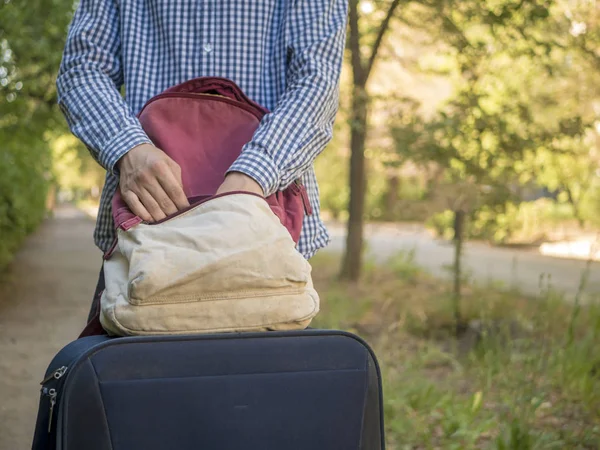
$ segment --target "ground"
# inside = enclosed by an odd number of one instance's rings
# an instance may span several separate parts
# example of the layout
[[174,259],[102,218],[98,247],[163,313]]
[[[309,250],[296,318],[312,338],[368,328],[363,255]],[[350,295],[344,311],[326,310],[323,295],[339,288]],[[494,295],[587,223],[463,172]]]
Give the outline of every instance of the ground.
[[[55,217],[46,221],[29,239],[0,283],[0,390],[0,450],[16,450],[30,448],[38,398],[39,384],[47,365],[58,350],[76,337],[84,324],[98,272],[101,256],[92,243],[93,222],[81,212],[71,207],[62,207],[57,210]],[[540,272],[552,272],[555,285],[570,291],[577,285],[581,262],[548,259],[534,254],[470,246],[467,252],[467,264],[480,271],[474,273],[484,278],[497,276],[508,281],[514,278],[516,283],[533,277],[537,281]],[[433,269],[448,261],[451,249],[443,244],[436,243],[421,232],[408,230],[403,232],[390,231],[374,233],[370,240],[370,251],[377,253],[380,260],[400,250],[408,250],[417,245],[416,262]],[[342,241],[339,231],[334,229],[333,250],[340,248]],[[600,281],[600,265],[594,265],[592,280]],[[516,267],[510,263],[516,256],[524,262]],[[524,288],[535,288],[531,283]]]
[[55,218],[49,220],[27,241],[7,273],[3,275],[0,284],[0,385],[0,450],[18,450],[30,448],[39,392],[39,384],[49,362],[59,349],[75,338],[84,325],[97,277],[102,254],[92,246],[93,223],[79,211],[72,208],[59,209]]
[[[586,261],[554,258],[542,255],[533,249],[500,248],[477,242],[468,242],[464,252],[464,266],[472,281],[483,283],[492,281],[507,288],[516,288],[529,295],[540,295],[540,276],[544,277],[543,282],[544,288],[549,284],[553,289],[565,293],[567,301],[573,298],[579,286],[582,273],[586,265]],[[429,232],[421,225],[387,226],[371,225],[365,230],[368,236],[368,257],[377,262],[383,262],[400,252],[414,252],[414,263],[437,276],[448,277],[450,273],[445,267],[453,263],[454,248],[451,243],[433,238]],[[595,262],[590,266],[591,271],[585,292],[592,294],[600,293],[600,262]],[[339,226],[330,226],[332,241],[329,250],[342,251],[344,244],[344,229]]]

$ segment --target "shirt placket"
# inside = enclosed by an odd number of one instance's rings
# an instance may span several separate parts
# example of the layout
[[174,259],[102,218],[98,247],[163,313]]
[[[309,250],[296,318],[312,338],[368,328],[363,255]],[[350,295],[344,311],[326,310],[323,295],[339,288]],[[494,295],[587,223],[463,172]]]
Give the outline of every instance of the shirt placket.
[[201,27],[201,59],[201,65],[199,73],[205,76],[214,76],[214,65],[215,44],[214,39],[214,28],[216,25],[216,21],[214,16],[216,7],[214,0],[205,0],[200,3],[198,14],[200,15]]

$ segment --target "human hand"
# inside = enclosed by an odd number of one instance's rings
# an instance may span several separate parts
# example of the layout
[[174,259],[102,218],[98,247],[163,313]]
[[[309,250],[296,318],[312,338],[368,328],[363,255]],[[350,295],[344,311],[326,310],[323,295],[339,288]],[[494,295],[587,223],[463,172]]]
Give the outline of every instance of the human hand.
[[133,148],[116,163],[120,173],[120,189],[123,199],[134,213],[145,221],[152,222],[163,219],[167,216],[189,206],[189,203],[183,190],[181,175],[181,170],[178,164],[174,161],[161,150],[150,144],[143,144]]
[[264,196],[264,193],[261,186],[252,178],[240,172],[232,172],[227,174],[224,181],[217,191],[217,194],[223,194],[228,192],[239,191],[249,192]]

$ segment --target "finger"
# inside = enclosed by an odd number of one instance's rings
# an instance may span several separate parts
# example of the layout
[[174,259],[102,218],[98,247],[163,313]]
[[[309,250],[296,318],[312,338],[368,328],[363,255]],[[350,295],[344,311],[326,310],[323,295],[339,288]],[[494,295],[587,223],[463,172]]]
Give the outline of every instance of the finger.
[[[158,202],[164,212],[171,214],[184,207],[189,206],[182,187],[181,180],[181,175],[179,166],[173,161],[165,155],[165,159],[156,162],[151,166],[151,170],[155,177],[152,181],[157,181],[156,185],[149,186],[149,191]],[[175,208],[175,211],[171,212],[171,208]]]
[[139,217],[143,220],[149,222],[153,221],[153,218],[141,202],[138,197],[133,191],[127,191],[122,194],[124,200],[134,214]]
[[178,178],[178,173],[171,170],[167,170],[163,175],[158,178],[159,183],[172,202],[174,203],[178,210],[188,207],[189,203],[182,187],[180,173]]
[[162,187],[159,179],[154,179],[142,187],[150,194],[164,214],[169,215],[176,213],[178,209]]
[[182,176],[181,167],[173,160],[169,158],[167,162],[168,167],[175,177],[179,185],[183,187]]
[[145,188],[140,188],[137,195],[143,205],[151,215],[153,220],[156,221],[164,219],[166,215],[152,195]]

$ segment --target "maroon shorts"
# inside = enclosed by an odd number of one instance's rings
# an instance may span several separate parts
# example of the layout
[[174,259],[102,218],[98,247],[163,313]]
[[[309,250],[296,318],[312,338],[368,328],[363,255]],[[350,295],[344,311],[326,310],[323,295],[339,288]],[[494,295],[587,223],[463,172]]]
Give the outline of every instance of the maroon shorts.
[[104,335],[108,333],[102,328],[99,318],[100,310],[100,297],[105,288],[105,284],[103,266],[102,266],[92,301],[92,303],[88,317],[87,324],[79,336],[79,338],[95,335]]

